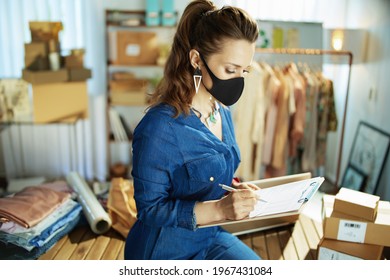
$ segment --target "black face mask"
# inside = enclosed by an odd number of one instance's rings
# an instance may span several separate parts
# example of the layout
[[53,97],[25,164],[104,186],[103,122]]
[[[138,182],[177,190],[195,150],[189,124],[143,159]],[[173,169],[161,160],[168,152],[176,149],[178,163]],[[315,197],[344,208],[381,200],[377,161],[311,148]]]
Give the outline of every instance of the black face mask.
[[230,106],[234,104],[238,101],[242,94],[244,87],[244,78],[240,77],[224,80],[222,80],[215,76],[213,72],[209,68],[207,64],[201,54],[200,56],[211,78],[213,83],[211,89],[205,87],[208,92],[216,99],[226,106]]

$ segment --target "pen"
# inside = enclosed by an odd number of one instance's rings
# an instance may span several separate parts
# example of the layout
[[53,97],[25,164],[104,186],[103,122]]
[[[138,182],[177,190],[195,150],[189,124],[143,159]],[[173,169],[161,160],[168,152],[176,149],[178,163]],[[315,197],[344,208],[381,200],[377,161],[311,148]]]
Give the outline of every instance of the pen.
[[[221,186],[222,188],[223,189],[230,192],[232,192],[238,190],[234,188],[226,185],[224,184],[219,184],[220,188]],[[263,202],[267,202],[266,200],[259,198],[256,199]]]

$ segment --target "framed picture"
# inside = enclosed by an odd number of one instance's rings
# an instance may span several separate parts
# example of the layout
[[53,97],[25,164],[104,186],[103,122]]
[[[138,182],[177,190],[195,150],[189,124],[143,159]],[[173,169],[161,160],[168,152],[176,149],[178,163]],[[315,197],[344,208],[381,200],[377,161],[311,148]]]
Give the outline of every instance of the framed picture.
[[345,173],[343,178],[341,187],[343,187],[359,191],[364,187],[367,177],[367,175],[356,169],[352,166],[350,164],[346,169]]
[[374,194],[376,193],[379,180],[387,157],[389,151],[390,135],[387,133],[365,122],[361,121],[358,126],[352,148],[349,160],[349,165],[367,176],[365,183],[361,190],[367,193]]

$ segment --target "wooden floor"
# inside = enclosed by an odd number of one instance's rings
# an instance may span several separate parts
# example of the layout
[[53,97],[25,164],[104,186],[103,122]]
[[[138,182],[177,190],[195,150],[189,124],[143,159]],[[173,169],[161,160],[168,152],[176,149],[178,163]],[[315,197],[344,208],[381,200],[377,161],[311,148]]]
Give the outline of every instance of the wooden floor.
[[[322,224],[301,213],[299,220],[293,225],[239,236],[239,238],[256,252],[262,259],[277,260],[305,260],[316,259],[317,246],[322,236]],[[124,240],[121,235],[112,230],[103,235],[96,235],[88,227],[79,227],[60,240],[47,252],[38,259],[43,260],[123,260]]]

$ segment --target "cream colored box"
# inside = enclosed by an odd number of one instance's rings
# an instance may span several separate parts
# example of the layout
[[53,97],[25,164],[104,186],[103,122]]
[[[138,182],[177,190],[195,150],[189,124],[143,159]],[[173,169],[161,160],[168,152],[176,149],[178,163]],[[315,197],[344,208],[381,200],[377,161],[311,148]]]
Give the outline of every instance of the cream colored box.
[[368,260],[378,260],[382,259],[382,254],[384,247],[379,245],[366,244],[350,242],[342,241],[331,239],[325,239],[323,238],[320,242],[318,246],[317,255],[317,260],[357,260],[361,259]]
[[33,98],[33,106],[34,122],[39,123],[57,122],[70,117],[76,116],[79,118],[88,118],[88,99],[87,86],[86,82],[65,82],[63,83],[37,84],[38,85],[32,84]]
[[156,65],[159,52],[157,38],[157,34],[154,32],[136,32],[121,30],[122,31],[110,32],[109,37],[109,44],[111,50],[109,54],[109,60],[112,64],[119,65]]
[[331,195],[323,195],[323,224],[324,238],[327,238],[345,241],[370,244],[386,246],[390,246],[390,202],[386,201],[379,201],[377,216],[374,222],[372,222],[360,219],[353,216],[333,211],[333,208],[335,200],[335,196]]
[[334,207],[334,211],[343,213],[374,222],[376,217],[378,204],[380,197],[378,196],[362,192],[346,188],[341,188],[335,197]]

